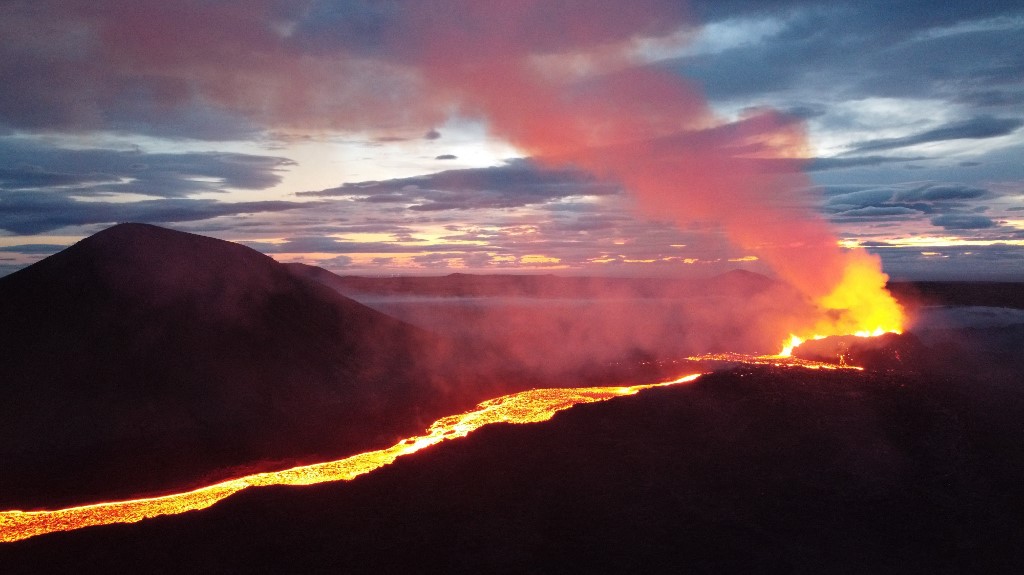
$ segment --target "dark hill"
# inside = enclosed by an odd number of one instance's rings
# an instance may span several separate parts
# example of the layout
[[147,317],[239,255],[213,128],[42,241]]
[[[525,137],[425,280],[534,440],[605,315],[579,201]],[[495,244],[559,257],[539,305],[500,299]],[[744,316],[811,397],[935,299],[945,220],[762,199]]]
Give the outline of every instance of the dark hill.
[[204,512],[45,536],[0,547],[0,562],[10,573],[71,572],[87,564],[92,570],[149,572],[546,573],[1020,573],[1023,566],[1024,442],[1022,392],[1016,387],[885,372],[831,372],[746,367],[705,377],[691,386],[650,390],[637,396],[574,408],[541,425],[487,427],[462,440],[419,453],[350,483],[246,491]]
[[107,229],[0,281],[0,508],[49,506],[177,488],[234,473],[230,468],[313,459],[387,444],[461,405],[430,386],[434,358],[446,351],[441,339],[352,301],[317,283],[296,276],[269,257],[237,244],[147,225],[123,224]]

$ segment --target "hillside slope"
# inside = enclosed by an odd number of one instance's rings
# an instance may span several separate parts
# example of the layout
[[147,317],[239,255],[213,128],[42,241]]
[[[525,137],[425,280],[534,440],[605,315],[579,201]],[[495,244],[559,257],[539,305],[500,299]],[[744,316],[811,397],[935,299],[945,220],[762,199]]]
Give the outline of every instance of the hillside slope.
[[107,229],[0,281],[0,461],[0,503],[4,508],[91,501],[98,497],[119,497],[195,484],[205,477],[231,475],[230,467],[250,468],[276,460],[293,461],[386,445],[454,407],[430,382],[434,358],[447,352],[443,340],[364,306],[314,282],[299,278],[267,256],[233,243],[141,224],[124,224]]

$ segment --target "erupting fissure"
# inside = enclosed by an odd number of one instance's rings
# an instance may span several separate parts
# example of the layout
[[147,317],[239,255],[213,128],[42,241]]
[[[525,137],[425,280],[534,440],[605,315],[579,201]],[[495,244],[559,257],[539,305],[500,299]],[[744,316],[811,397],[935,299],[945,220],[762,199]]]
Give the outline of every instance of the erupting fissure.
[[902,333],[905,321],[904,310],[884,286],[888,276],[881,272],[877,259],[857,252],[852,252],[847,256],[849,261],[839,284],[829,293],[816,302],[821,313],[805,328],[796,333],[791,333],[789,338],[783,345],[780,357],[790,357],[794,349],[806,341],[822,339],[831,336],[853,335],[859,337],[874,337],[889,333]]
[[555,388],[535,389],[508,395],[480,403],[471,411],[442,418],[433,423],[424,434],[403,440],[388,448],[361,453],[339,460],[278,471],[253,474],[182,493],[123,501],[99,503],[56,510],[30,511],[13,510],[0,512],[0,542],[12,542],[47,533],[73,530],[96,525],[137,522],[147,518],[204,509],[225,498],[248,487],[278,485],[307,485],[325,482],[350,480],[389,464],[398,458],[450,439],[460,438],[485,425],[498,422],[521,424],[546,421],[556,413],[578,404],[596,402],[635,394],[642,390],[694,381],[701,374],[691,374],[667,382],[629,386],[581,388]]

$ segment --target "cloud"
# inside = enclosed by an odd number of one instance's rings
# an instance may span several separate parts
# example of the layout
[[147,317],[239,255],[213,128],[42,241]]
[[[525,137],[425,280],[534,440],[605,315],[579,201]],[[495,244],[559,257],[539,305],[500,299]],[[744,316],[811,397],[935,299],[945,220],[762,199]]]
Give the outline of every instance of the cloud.
[[966,201],[993,197],[996,195],[985,189],[958,183],[941,183],[929,182],[886,186],[843,186],[832,189],[826,189],[826,200],[823,208],[827,213],[848,215],[861,214],[894,215],[898,213],[908,214],[912,212],[927,213],[964,208]]
[[868,166],[876,166],[885,164],[916,161],[929,159],[924,157],[901,157],[879,156],[863,156],[861,157],[821,157],[812,159],[806,169],[811,172]]
[[1003,136],[1012,133],[1024,125],[1024,121],[1016,118],[996,118],[988,116],[983,116],[948,124],[944,126],[909,136],[896,138],[889,138],[865,141],[854,145],[853,149],[848,153],[858,153],[868,151],[880,151],[912,146],[919,144],[960,139],[982,139]]
[[890,2],[863,2],[844,0],[825,4],[811,0],[758,2],[719,0],[695,0],[693,8],[701,20],[717,26],[720,35],[761,25],[775,32],[754,38],[747,36],[717,52],[690,54],[660,65],[699,80],[714,100],[736,100],[781,93],[827,93],[836,98],[860,98],[872,96],[936,98],[958,98],[970,94],[985,94],[991,100],[1018,101],[1021,82],[1019,53],[1024,52],[1020,4],[1011,1],[984,3],[950,3],[941,7],[918,0]]
[[[0,77],[12,79],[0,93],[0,125],[22,130],[52,130],[82,132],[99,129],[139,134],[218,140],[238,138],[275,129],[296,131],[329,129],[389,131],[418,138],[452,111],[452,101],[423,95],[422,77],[416,68],[423,55],[444,44],[436,35],[435,23],[451,24],[451,14],[490,23],[498,17],[521,16],[517,28],[526,31],[530,51],[548,52],[589,47],[596,43],[628,41],[635,34],[668,33],[684,22],[685,12],[675,0],[637,0],[626,5],[616,0],[567,0],[537,9],[485,5],[469,0],[399,0],[384,3],[367,0],[228,0],[212,3],[196,0],[170,4],[161,0],[96,0],[82,4],[50,0],[7,2],[0,17]],[[589,22],[579,16],[586,13],[594,16]]]
[[125,222],[168,223],[203,220],[222,216],[283,211],[315,207],[308,203],[279,201],[239,202],[230,203],[211,200],[183,199],[160,199],[129,202],[78,201],[67,196],[46,192],[0,192],[0,229],[22,235],[43,233],[68,226]]
[[457,156],[452,154],[443,154],[435,157],[435,160],[452,160],[457,159]]
[[409,210],[423,212],[455,210],[518,208],[578,196],[606,196],[620,193],[620,187],[615,184],[601,181],[580,171],[569,169],[543,169],[528,160],[512,160],[501,166],[441,171],[435,174],[390,180],[348,183],[339,187],[319,191],[299,192],[299,196],[334,197],[345,197],[361,202],[407,204]]
[[[330,238],[348,223],[365,221],[365,232],[394,234],[395,241],[361,243],[368,250],[409,249],[417,232],[447,226],[513,251],[541,245],[571,262],[608,247],[611,234],[626,242],[608,257],[667,253],[685,232],[669,232],[661,221],[630,225],[625,190],[655,185],[646,214],[687,227],[744,212],[754,222],[779,220],[756,208],[759,201],[788,206],[808,201],[772,186],[739,186],[764,191],[761,198],[724,192],[711,156],[744,157],[751,172],[785,174],[797,162],[769,155],[773,132],[789,137],[806,132],[793,116],[807,120],[812,146],[794,146],[800,157],[851,148],[849,155],[817,158],[804,165],[818,184],[856,184],[829,188],[822,209],[833,222],[918,221],[969,213],[980,201],[996,198],[997,183],[1021,180],[1020,142],[1022,120],[1015,106],[1024,98],[1024,22],[1019,2],[859,2],[703,0],[664,0],[501,3],[482,0],[226,0],[214,2],[14,0],[0,9],[0,76],[8,79],[0,96],[0,228],[43,231],[84,222],[189,221],[253,238],[291,238],[284,249],[358,250]],[[437,146],[416,156],[417,163],[474,155],[434,142],[451,117],[485,121],[493,137],[503,138],[539,162],[344,185],[307,194],[328,204],[185,202],[190,196],[242,189],[265,190],[277,185],[294,164],[284,157],[222,153],[157,153],[52,146],[71,132],[88,144],[95,129],[124,141],[138,134],[165,138],[159,145],[178,150],[181,139],[313,145],[319,135],[355,130],[359,141],[380,144],[379,151]],[[637,68],[603,55],[638,38],[680,31],[698,38],[679,58]],[[892,152],[918,144],[959,140],[965,149],[952,160]],[[574,166],[614,178],[629,165],[630,186],[615,185],[571,169],[549,166]],[[563,159],[588,146],[597,149],[589,164]],[[691,157],[700,158],[666,177],[663,165]],[[690,93],[674,75],[694,75],[703,85]],[[750,112],[763,103],[789,110],[789,115]],[[533,223],[533,239],[512,229],[510,221]],[[152,203],[112,201],[123,194],[146,194]],[[699,104],[703,92],[715,99],[708,115]],[[704,203],[698,190],[722,207],[722,217]],[[710,26],[695,29],[689,10]],[[453,14],[472,26],[453,26]],[[620,114],[632,114],[631,122],[616,123]],[[906,172],[911,161],[926,169]]]
[[997,224],[990,218],[985,216],[972,214],[942,214],[931,219],[931,224],[949,230],[987,229],[995,226]]
[[380,241],[374,242],[341,240],[337,238],[318,236],[301,236],[288,239],[279,243],[245,241],[241,243],[268,254],[303,253],[323,253],[346,254],[377,253],[456,252],[470,252],[484,250],[493,251],[502,249],[496,247],[457,243],[451,244],[413,240],[412,243],[402,243],[395,241]]
[[0,138],[0,190],[53,190],[78,196],[98,196],[116,194],[135,194],[168,198],[179,198],[202,193],[221,192],[231,189],[267,189],[281,182],[281,170],[296,164],[287,158],[218,152],[147,153],[140,150],[80,149],[65,148],[13,138]]
[[31,255],[50,255],[58,252],[68,247],[67,245],[51,244],[21,244],[23,245],[4,246],[0,246],[0,252],[10,252]]
[[987,190],[971,186],[954,184],[930,184],[907,189],[899,190],[895,195],[895,199],[902,201],[914,201],[921,200],[935,202],[954,200],[962,200],[983,198],[990,194]]
[[[173,5],[157,0],[137,0],[128,4],[115,0],[99,0],[83,4],[69,4],[56,0],[6,2],[0,18],[0,76],[11,80],[0,93],[0,125],[21,130],[52,130],[83,133],[92,130],[214,140],[226,140],[255,135],[272,129],[297,130],[332,128],[408,128],[410,119],[423,127],[443,119],[435,106],[418,98],[417,79],[397,61],[388,62],[380,47],[388,37],[381,31],[361,35],[355,18],[373,4],[361,2],[323,2],[270,0],[209,2],[190,0]],[[327,12],[339,13],[333,22],[355,26],[336,26],[330,42],[315,36],[315,26],[303,23]]]
[[894,206],[892,207],[868,207],[856,208],[839,212],[839,215],[844,218],[862,217],[874,219],[882,217],[916,215],[921,213],[917,210],[904,207]]

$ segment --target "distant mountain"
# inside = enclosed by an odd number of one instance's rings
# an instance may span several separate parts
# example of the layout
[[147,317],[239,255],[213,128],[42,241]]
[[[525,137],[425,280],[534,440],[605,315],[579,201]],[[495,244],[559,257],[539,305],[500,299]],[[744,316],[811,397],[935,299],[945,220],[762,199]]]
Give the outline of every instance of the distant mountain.
[[446,297],[516,297],[539,298],[663,298],[676,299],[711,295],[722,296],[749,296],[779,288],[779,282],[760,274],[743,270],[735,270],[708,278],[651,278],[560,276],[549,274],[476,274],[454,273],[442,276],[407,276],[385,277],[339,276],[318,267],[299,263],[287,264],[295,273],[321,281],[342,293],[353,295],[412,295]]
[[574,408],[545,423],[485,427],[466,438],[417,453],[354,481],[297,488],[250,489],[207,510],[127,525],[112,525],[0,545],[0,563],[8,573],[72,572],[87,564],[92,570],[161,573],[218,572],[445,573],[1020,573],[1024,566],[1024,484],[1020,480],[1024,457],[1024,393],[1018,385],[996,385],[984,379],[956,380],[894,372],[845,372],[743,367],[707,376],[690,385],[645,391],[638,395]]
[[301,264],[286,264],[298,275],[311,278],[383,312],[426,329],[500,350],[508,364],[520,366],[523,370],[557,378],[588,371],[605,372],[627,364],[676,359],[700,353],[729,351],[773,354],[788,336],[789,317],[811,309],[803,298],[788,286],[762,275],[738,270],[709,278],[691,279],[588,277],[544,275],[483,275],[455,274],[433,277],[374,277],[338,276],[320,268]]
[[0,508],[79,503],[188,486],[250,468],[280,465],[383,446],[480,397],[458,397],[452,381],[446,391],[438,385],[437,357],[452,357],[448,341],[361,305],[313,281],[298,277],[269,257],[233,243],[141,224],[123,224],[107,229],[0,281]]

